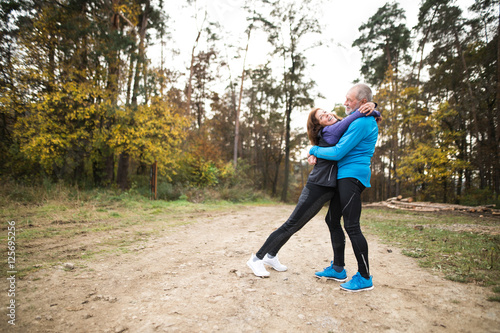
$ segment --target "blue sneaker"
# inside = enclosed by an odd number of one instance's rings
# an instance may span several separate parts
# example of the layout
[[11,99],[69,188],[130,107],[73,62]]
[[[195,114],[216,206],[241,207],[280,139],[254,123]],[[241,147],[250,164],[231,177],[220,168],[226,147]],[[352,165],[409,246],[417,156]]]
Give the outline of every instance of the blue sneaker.
[[361,291],[370,290],[374,288],[371,275],[369,279],[367,279],[363,277],[357,271],[356,275],[353,276],[351,280],[347,282],[340,285],[340,288],[347,291],[353,292],[357,292]]
[[347,280],[347,276],[345,268],[340,272],[335,271],[335,269],[333,269],[333,261],[332,261],[330,266],[326,267],[323,271],[317,272],[316,271],[315,276],[319,278],[324,277],[328,279],[331,279],[336,281],[343,282]]

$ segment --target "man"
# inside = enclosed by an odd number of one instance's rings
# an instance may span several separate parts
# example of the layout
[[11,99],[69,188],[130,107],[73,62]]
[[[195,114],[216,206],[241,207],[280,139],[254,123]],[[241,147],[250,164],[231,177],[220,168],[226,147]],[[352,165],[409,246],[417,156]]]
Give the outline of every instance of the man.
[[[358,265],[358,271],[351,280],[340,285],[342,289],[353,292],[373,289],[373,282],[369,272],[368,245],[360,227],[361,203],[361,193],[366,187],[370,187],[370,180],[371,174],[370,163],[378,136],[378,127],[374,117],[364,117],[354,121],[349,127],[336,146],[330,147],[321,147],[315,146],[311,148],[309,162],[314,164],[316,158],[338,161],[337,187],[333,198],[330,203],[329,211],[325,219],[330,231],[334,257],[331,265],[320,272],[316,272],[316,276],[325,277],[339,281],[347,281],[344,259],[345,251],[345,235],[340,223],[340,217],[344,216],[344,227],[351,241]],[[357,84],[348,91],[344,105],[346,106],[346,113],[350,114],[364,104],[372,101],[372,91],[366,84]]]

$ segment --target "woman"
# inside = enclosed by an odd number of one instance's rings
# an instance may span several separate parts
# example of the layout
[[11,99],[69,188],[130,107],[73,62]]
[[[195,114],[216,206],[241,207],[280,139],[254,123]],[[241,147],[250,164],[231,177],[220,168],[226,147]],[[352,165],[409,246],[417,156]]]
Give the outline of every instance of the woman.
[[[270,235],[256,254],[252,254],[247,264],[256,276],[265,277],[270,275],[264,265],[268,265],[278,271],[286,271],[287,267],[279,262],[277,253],[293,234],[299,230],[318,213],[326,202],[332,199],[336,182],[336,162],[319,159],[310,174],[306,185],[302,191],[295,209],[285,223]],[[326,146],[331,146],[336,144],[342,135],[353,121],[361,117],[371,115],[380,116],[379,111],[373,111],[376,103],[366,103],[356,112],[342,120],[333,113],[327,112],[319,108],[312,109],[308,117],[308,137],[313,145]]]

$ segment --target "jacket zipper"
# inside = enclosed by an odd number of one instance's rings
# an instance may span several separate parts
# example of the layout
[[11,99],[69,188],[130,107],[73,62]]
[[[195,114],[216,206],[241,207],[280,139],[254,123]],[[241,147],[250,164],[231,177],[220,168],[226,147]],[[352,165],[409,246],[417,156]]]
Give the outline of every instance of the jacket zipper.
[[332,172],[333,170],[334,165],[332,165],[330,171],[328,179],[328,181],[330,181]]

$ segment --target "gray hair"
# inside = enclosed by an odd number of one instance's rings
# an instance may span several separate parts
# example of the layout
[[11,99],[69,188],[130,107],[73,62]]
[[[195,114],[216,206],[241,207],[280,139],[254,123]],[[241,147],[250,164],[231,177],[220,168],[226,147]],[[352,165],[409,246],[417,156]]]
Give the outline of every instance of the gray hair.
[[355,91],[356,99],[360,101],[363,99],[367,99],[367,102],[371,102],[373,98],[373,96],[371,88],[367,85],[362,83],[358,83],[351,88],[351,91]]

